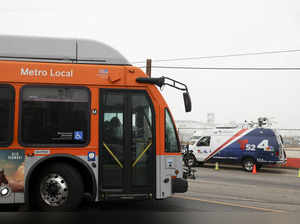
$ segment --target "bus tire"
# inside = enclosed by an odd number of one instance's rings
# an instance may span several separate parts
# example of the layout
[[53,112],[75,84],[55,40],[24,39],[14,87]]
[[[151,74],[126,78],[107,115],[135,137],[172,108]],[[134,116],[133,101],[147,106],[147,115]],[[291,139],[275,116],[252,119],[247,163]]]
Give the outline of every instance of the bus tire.
[[244,159],[243,160],[242,162],[244,170],[248,172],[252,172],[254,164],[255,164],[255,162],[253,158],[248,157]]
[[43,211],[71,211],[77,209],[81,203],[83,198],[84,188],[82,177],[76,169],[70,165],[66,163],[51,163],[48,167],[44,167],[39,173],[33,189],[34,190],[33,197],[33,206],[37,209]]

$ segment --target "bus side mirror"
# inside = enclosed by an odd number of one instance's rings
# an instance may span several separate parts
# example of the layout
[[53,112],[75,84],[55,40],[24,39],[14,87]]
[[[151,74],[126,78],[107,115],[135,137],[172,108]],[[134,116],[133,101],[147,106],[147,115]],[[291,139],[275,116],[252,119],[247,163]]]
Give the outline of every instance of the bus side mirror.
[[184,92],[183,95],[184,103],[185,107],[185,111],[187,112],[191,112],[192,106],[191,100],[190,96],[188,92]]

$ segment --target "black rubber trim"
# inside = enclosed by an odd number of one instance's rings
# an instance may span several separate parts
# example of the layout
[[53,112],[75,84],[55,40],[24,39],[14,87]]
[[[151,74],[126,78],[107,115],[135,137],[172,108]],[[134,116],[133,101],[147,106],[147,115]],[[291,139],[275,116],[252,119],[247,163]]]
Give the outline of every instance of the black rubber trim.
[[176,179],[172,179],[172,193],[183,193],[187,192],[188,188],[188,183],[186,179],[180,178],[174,178]]

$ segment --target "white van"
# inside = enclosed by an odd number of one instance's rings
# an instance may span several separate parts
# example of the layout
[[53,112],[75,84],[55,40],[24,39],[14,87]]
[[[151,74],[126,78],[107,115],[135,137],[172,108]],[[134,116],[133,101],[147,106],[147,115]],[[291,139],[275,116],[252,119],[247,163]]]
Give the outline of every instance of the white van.
[[282,164],[286,163],[286,154],[283,145],[282,138],[276,130],[270,128],[256,127],[252,127],[250,128],[218,129],[209,130],[202,132],[202,136],[193,138],[192,144],[187,148],[193,153],[185,154],[190,156],[185,160],[191,165],[203,164],[206,162],[216,162],[233,164],[235,163],[242,164],[245,170],[251,172],[255,163],[258,170],[264,165],[277,164]]

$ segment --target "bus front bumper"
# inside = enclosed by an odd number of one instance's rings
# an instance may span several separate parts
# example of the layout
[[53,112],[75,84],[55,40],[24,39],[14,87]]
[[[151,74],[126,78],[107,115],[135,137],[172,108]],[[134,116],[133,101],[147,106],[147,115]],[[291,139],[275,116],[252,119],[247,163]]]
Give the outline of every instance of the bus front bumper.
[[172,193],[183,193],[187,192],[188,188],[188,183],[186,179],[180,178],[175,178],[173,179],[172,180]]

